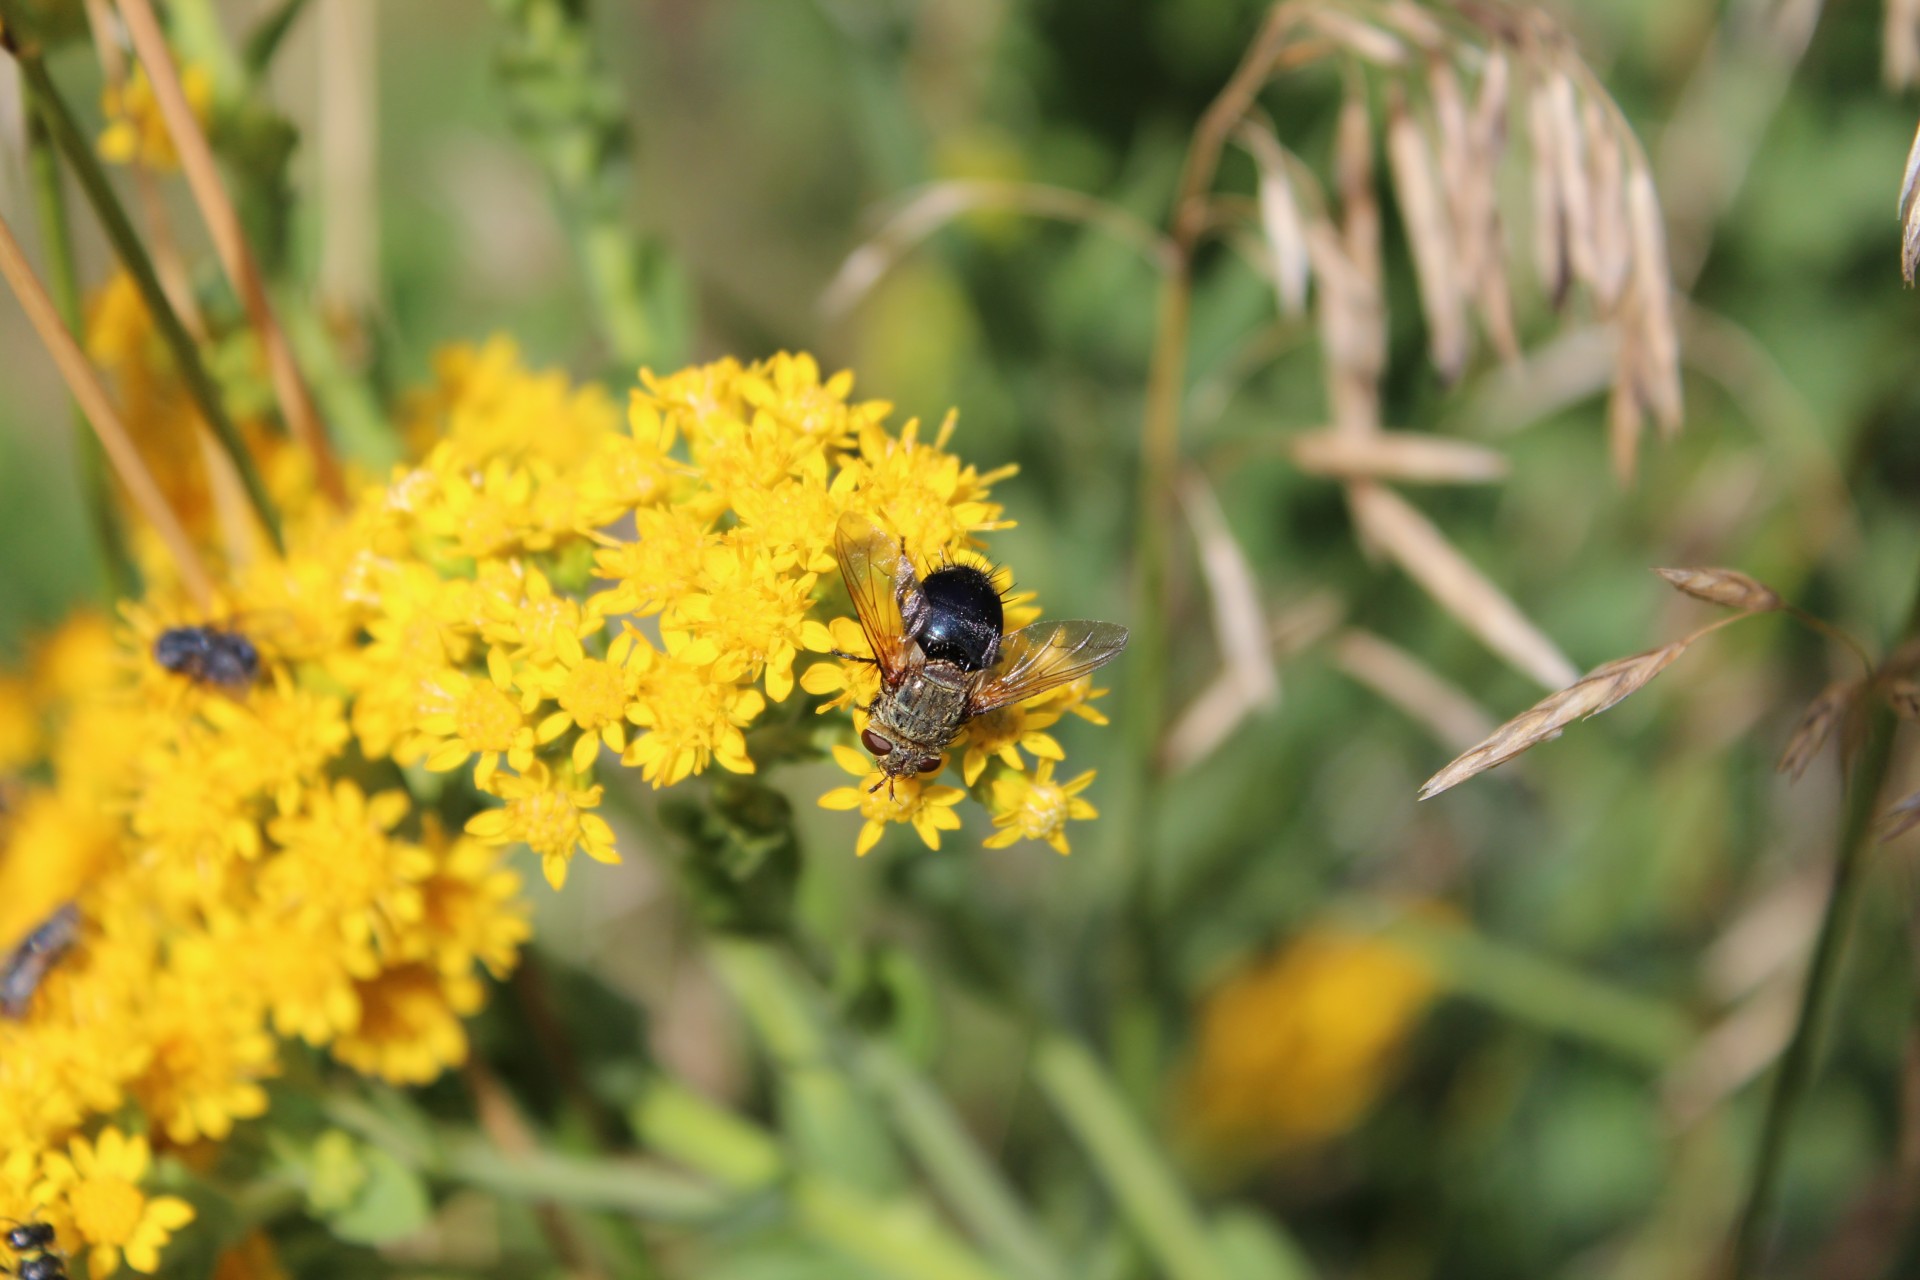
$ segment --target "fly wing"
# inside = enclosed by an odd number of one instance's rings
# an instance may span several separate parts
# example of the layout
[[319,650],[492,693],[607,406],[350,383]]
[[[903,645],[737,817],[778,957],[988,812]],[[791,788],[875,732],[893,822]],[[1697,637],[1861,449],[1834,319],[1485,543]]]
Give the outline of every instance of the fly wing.
[[1040,621],[1003,638],[1000,657],[971,698],[968,713],[977,714],[1024,701],[1069,682],[1107,663],[1122,651],[1129,635],[1126,628],[1105,621]]
[[836,554],[844,581],[864,631],[886,681],[892,685],[903,673],[906,648],[905,629],[896,593],[902,572],[912,574],[910,564],[903,565],[902,549],[867,518],[851,512],[842,516],[836,530]]

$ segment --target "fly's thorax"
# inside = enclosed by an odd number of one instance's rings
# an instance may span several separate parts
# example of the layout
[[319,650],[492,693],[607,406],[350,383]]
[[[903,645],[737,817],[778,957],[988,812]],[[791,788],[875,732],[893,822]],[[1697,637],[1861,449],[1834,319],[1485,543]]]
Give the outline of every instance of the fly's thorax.
[[902,775],[916,772],[921,761],[937,757],[953,740],[966,719],[970,693],[976,676],[956,665],[935,660],[911,669],[893,689],[884,689],[871,707],[871,730],[894,746],[890,752],[876,756],[881,768],[891,774]]

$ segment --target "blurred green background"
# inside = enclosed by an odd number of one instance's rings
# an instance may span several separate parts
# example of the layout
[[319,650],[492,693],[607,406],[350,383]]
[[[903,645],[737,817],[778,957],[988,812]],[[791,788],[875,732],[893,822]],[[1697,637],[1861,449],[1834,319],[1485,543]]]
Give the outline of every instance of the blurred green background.
[[[1378,1105],[1348,1134],[1267,1157],[1185,1165],[1199,1196],[1257,1208],[1291,1235],[1318,1274],[1393,1279],[1701,1275],[1744,1186],[1770,1058],[1811,934],[1840,798],[1831,755],[1793,785],[1773,765],[1805,703],[1851,659],[1785,622],[1758,619],[1705,642],[1640,696],[1503,771],[1420,806],[1415,789],[1458,750],[1352,678],[1326,639],[1284,656],[1281,694],[1202,760],[1163,779],[1131,894],[1125,827],[1090,824],[1067,861],[1034,846],[982,853],[980,814],[937,856],[899,834],[856,863],[847,817],[810,808],[833,769],[775,777],[802,811],[808,929],[837,943],[851,991],[918,992],[921,1022],[902,1035],[1092,1276],[1155,1274],[1078,1177],[1081,1157],[1024,1082],[1032,1023],[980,995],[1017,971],[1020,989],[1095,1045],[1149,1128],[1169,1130],[1202,996],[1226,972],[1317,922],[1412,898],[1446,903],[1465,942]],[[889,206],[919,184],[956,177],[1032,181],[1087,192],[1162,227],[1187,136],[1254,33],[1264,6],[1233,0],[671,0],[592,6],[591,45],[635,166],[616,218],[651,246],[688,305],[663,359],[809,350],[909,416],[961,411],[954,449],[978,466],[1021,465],[997,493],[1020,524],[991,543],[1053,614],[1129,620],[1141,414],[1158,279],[1135,249],[1083,228],[993,212],[966,216],[911,252],[846,316],[823,314],[821,292]],[[1657,564],[1735,565],[1877,644],[1904,616],[1920,534],[1920,399],[1915,298],[1899,286],[1894,198],[1915,108],[1879,83],[1879,7],[1831,5],[1799,51],[1772,5],[1616,0],[1563,14],[1654,157],[1682,290],[1688,422],[1623,489],[1608,471],[1602,391],[1540,396],[1546,360],[1505,371],[1484,354],[1451,389],[1430,371],[1397,212],[1387,198],[1392,347],[1386,422],[1494,445],[1512,458],[1503,484],[1410,491],[1413,500],[1583,668],[1671,639],[1712,616],[1647,573]],[[439,344],[510,332],[532,359],[625,386],[550,181],[503,69],[524,47],[504,4],[414,0],[378,7],[378,377],[390,389],[418,383]],[[1401,574],[1362,553],[1337,486],[1291,467],[1283,440],[1326,421],[1319,357],[1309,325],[1275,326],[1272,290],[1231,253],[1198,260],[1182,457],[1213,486],[1270,614],[1298,620],[1307,604],[1393,642],[1502,720],[1539,696]],[[1911,837],[1877,857],[1824,1070],[1793,1134],[1783,1215],[1791,1274],[1914,1275],[1911,1079],[1901,1064],[1914,1009]],[[718,1095],[755,1096],[734,1020],[694,953],[685,908],[643,857],[540,898],[550,963],[637,1000],[660,1061]],[[12,651],[97,591],[61,396],[16,311],[0,306],[6,393],[0,397],[0,638]],[[1176,718],[1223,666],[1191,538],[1175,529],[1173,660],[1163,695]],[[1263,98],[1289,144],[1323,173],[1339,82],[1310,71]],[[702,1276],[845,1275],[791,1242],[744,1239],[702,1255]],[[320,73],[311,22],[295,27],[272,82],[277,103],[310,138]],[[1062,728],[1072,768],[1102,767],[1090,798],[1117,814],[1125,729]],[[1668,126],[1688,114],[1712,122],[1705,151],[1675,162]],[[311,270],[320,239],[307,203],[291,233],[295,277]],[[1551,342],[1560,326],[1523,282],[1522,337]],[[6,157],[0,201],[25,209],[18,158]],[[1251,192],[1252,166],[1234,156],[1221,185]],[[314,171],[305,142],[291,161],[296,191]],[[89,239],[86,272],[98,284],[106,258]],[[236,27],[267,7],[230,6]]]

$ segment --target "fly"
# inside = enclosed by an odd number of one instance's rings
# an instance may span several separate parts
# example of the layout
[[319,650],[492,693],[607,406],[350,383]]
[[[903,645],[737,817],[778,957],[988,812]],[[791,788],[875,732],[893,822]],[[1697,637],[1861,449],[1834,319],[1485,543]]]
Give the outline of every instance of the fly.
[[1006,635],[1001,599],[988,574],[971,565],[950,565],[920,578],[903,548],[861,515],[843,515],[836,530],[836,552],[841,571],[874,657],[883,686],[868,707],[869,723],[861,739],[885,776],[882,780],[938,773],[944,752],[971,717],[1027,700],[1093,671],[1120,654],[1129,635],[1125,627],[1101,621],[1042,621]]

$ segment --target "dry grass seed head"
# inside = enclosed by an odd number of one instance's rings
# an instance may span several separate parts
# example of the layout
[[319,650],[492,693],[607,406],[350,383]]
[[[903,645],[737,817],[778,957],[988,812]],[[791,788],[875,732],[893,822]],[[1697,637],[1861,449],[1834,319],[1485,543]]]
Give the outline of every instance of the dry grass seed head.
[[1920,269],[1920,130],[1918,128],[1905,165],[1898,206],[1898,212],[1902,225],[1902,246],[1901,265],[1903,277],[1909,285],[1915,283],[1916,269]]
[[1920,791],[1916,791],[1893,805],[1884,817],[1881,837],[1883,841],[1890,841],[1920,825]]
[[1311,264],[1304,223],[1289,172],[1289,156],[1269,124],[1263,121],[1245,120],[1235,134],[1252,157],[1258,170],[1257,197],[1262,231],[1271,263],[1280,315],[1295,318],[1305,312],[1311,277]]
[[1731,569],[1712,567],[1689,567],[1685,568],[1658,568],[1653,570],[1677,589],[1700,600],[1730,608],[1751,612],[1775,611],[1783,607],[1784,602],[1774,590],[1746,574]]
[[1532,162],[1530,172],[1534,264],[1541,288],[1556,309],[1563,303],[1571,281],[1567,240],[1567,215],[1558,178],[1559,136],[1554,126],[1554,110],[1545,84],[1537,82],[1530,86],[1527,103],[1527,120]]
[[1862,691],[1862,681],[1850,680],[1831,683],[1810,703],[1790,737],[1777,766],[1777,771],[1797,781],[1817,754],[1842,723]]
[[1403,90],[1397,83],[1390,89],[1386,134],[1388,162],[1412,254],[1422,308],[1427,323],[1432,361],[1445,382],[1453,382],[1463,372],[1467,357],[1468,334],[1463,294],[1457,274],[1457,243],[1430,140],[1408,109]]
[[1900,718],[1911,721],[1920,721],[1920,683],[1910,678],[1893,680],[1885,686],[1885,695],[1891,708]]
[[1424,801],[1475,775],[1502,764],[1534,746],[1559,736],[1570,723],[1597,715],[1643,687],[1688,648],[1692,637],[1604,664],[1565,689],[1549,696],[1494,731],[1489,737],[1451,762],[1423,785],[1418,796]]

